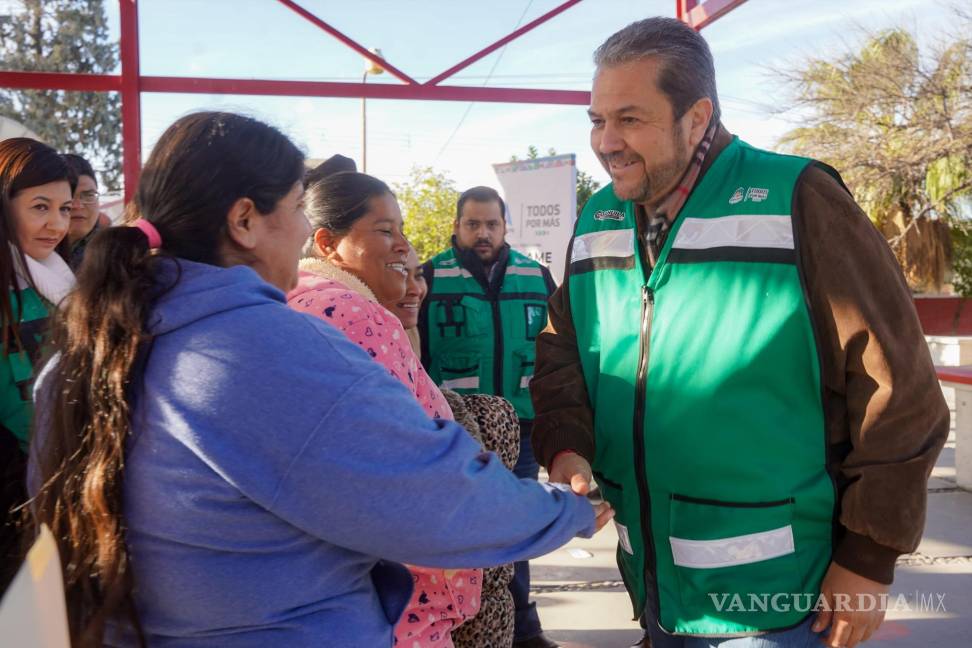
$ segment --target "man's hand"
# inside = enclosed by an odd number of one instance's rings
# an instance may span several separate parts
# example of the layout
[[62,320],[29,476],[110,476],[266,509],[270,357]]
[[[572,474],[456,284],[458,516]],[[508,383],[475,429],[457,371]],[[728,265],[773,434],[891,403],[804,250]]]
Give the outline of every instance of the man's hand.
[[853,648],[861,642],[867,641],[883,622],[886,610],[880,608],[883,602],[881,595],[887,594],[889,587],[859,575],[835,563],[831,563],[821,585],[821,594],[825,597],[831,611],[823,610],[819,611],[812,628],[814,632],[819,632],[830,626],[830,631],[827,636],[821,638],[822,643],[829,648]]
[[[592,470],[586,459],[573,452],[564,452],[555,456],[548,474],[550,482],[555,483],[569,484],[573,492],[579,495],[585,496],[589,493],[592,479]],[[596,531],[600,531],[615,515],[614,510],[607,501],[594,505],[596,520]]]
[[550,482],[568,484],[577,495],[587,495],[590,490],[592,478],[592,469],[586,459],[573,452],[564,452],[555,456],[548,474]]

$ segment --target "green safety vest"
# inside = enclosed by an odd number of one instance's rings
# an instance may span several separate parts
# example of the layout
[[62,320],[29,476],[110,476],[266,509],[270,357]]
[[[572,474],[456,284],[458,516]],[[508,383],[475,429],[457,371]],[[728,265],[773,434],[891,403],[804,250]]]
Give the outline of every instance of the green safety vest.
[[463,266],[451,248],[429,260],[433,272],[431,289],[426,299],[428,311],[426,335],[428,348],[428,373],[437,384],[461,393],[482,393],[502,396],[511,401],[520,419],[533,420],[534,413],[528,387],[534,371],[536,337],[546,325],[548,293],[541,266],[531,259],[511,249],[501,286],[496,294],[489,294],[482,284]]
[[[43,301],[32,288],[24,288],[20,293],[23,304],[22,315],[19,322],[20,343],[15,339],[10,339],[10,345],[0,357],[0,423],[16,436],[23,451],[27,449],[33,412],[32,387],[35,374],[35,365],[41,356],[48,325],[48,309]],[[9,292],[12,311],[16,316],[18,309],[18,302],[15,291]]]
[[734,138],[702,177],[671,228],[655,268],[646,277],[637,238],[634,203],[618,201],[609,185],[587,203],[571,243],[569,295],[579,354],[594,415],[596,447],[593,469],[604,496],[615,507],[619,536],[618,561],[637,616],[650,605],[665,632],[698,636],[743,635],[788,628],[802,622],[814,602],[831,557],[835,504],[834,484],[828,472],[819,359],[791,219],[791,205],[798,178],[811,160],[759,151]]

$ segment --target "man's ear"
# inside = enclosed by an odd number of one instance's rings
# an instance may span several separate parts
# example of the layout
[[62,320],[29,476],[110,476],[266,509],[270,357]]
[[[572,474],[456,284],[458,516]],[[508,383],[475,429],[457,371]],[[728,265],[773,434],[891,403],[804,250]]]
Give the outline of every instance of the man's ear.
[[255,231],[255,220],[259,215],[254,203],[250,198],[244,197],[234,202],[227,214],[227,234],[230,240],[238,246],[246,250],[251,250],[256,247],[258,235]]
[[340,256],[337,250],[337,239],[331,231],[325,228],[318,228],[313,235],[314,241],[317,252],[321,257],[329,261],[340,261]]
[[685,128],[689,136],[689,145],[694,149],[701,142],[708,127],[713,114],[714,107],[710,97],[703,97],[698,100],[689,109],[683,117],[683,128]]

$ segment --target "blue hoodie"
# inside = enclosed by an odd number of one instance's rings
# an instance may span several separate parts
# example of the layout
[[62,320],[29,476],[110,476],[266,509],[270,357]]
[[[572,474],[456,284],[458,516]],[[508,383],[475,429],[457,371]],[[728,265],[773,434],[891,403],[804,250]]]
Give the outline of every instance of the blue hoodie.
[[[181,261],[182,275],[176,287],[157,302],[149,328],[156,337],[142,379],[134,387],[133,432],[128,444],[124,475],[124,517],[135,582],[135,600],[150,646],[264,648],[268,646],[370,648],[392,645],[392,629],[411,592],[405,569],[389,560],[443,568],[490,566],[540,556],[579,535],[590,536],[594,530],[593,509],[584,498],[514,477],[493,454],[481,454],[476,443],[456,423],[430,420],[405,388],[334,327],[286,307],[284,295],[245,266],[223,268]],[[108,632],[107,645],[135,645],[124,624],[118,623]]]

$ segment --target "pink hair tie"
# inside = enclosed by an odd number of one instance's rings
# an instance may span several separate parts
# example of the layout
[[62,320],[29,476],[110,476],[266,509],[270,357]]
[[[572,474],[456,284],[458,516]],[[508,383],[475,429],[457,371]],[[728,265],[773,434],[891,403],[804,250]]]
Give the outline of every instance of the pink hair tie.
[[132,225],[140,230],[147,236],[150,249],[159,249],[162,245],[162,238],[156,227],[151,223],[143,218],[138,218]]

